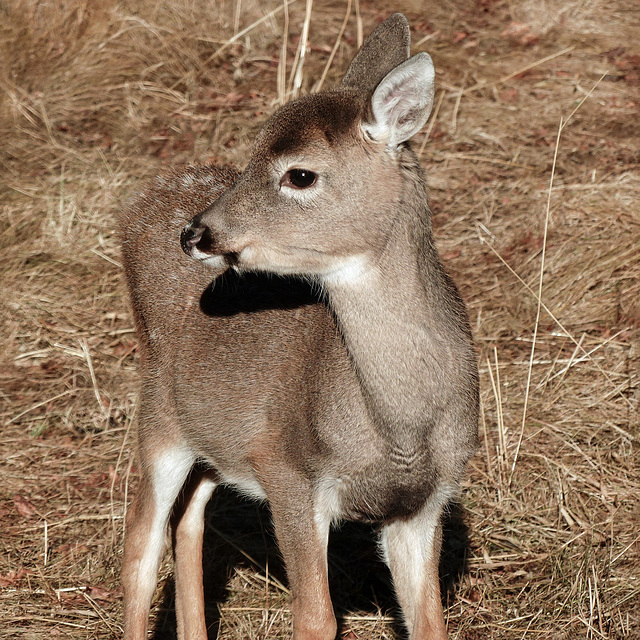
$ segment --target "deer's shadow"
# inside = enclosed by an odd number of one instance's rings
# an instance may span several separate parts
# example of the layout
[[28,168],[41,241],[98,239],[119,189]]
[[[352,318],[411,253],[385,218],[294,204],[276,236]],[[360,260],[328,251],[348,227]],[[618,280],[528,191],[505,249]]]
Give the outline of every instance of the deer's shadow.
[[[209,639],[217,638],[220,624],[219,607],[229,599],[229,581],[236,569],[245,568],[269,575],[275,583],[287,584],[286,574],[273,532],[269,510],[265,506],[241,498],[233,490],[218,488],[207,508],[203,558],[206,619]],[[329,548],[329,574],[332,599],[338,622],[339,635],[345,628],[345,616],[354,612],[375,615],[381,613],[395,617],[393,628],[397,638],[406,637],[399,613],[388,569],[380,559],[375,528],[370,525],[346,523],[339,529],[331,532]],[[443,603],[450,603],[454,598],[455,587],[465,573],[469,542],[468,532],[462,508],[458,505],[453,505],[444,519],[443,548],[440,565],[441,586]],[[169,578],[165,583],[160,605],[156,607],[156,621],[152,640],[173,640],[177,639],[173,578]]]

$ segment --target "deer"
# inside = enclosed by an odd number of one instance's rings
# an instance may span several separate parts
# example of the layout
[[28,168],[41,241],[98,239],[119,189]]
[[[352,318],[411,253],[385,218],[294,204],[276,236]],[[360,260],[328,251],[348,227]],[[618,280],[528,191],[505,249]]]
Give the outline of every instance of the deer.
[[410,54],[410,28],[403,14],[393,14],[368,36],[336,88],[306,95],[280,107],[257,133],[248,163],[242,173],[228,166],[186,166],[173,168],[150,184],[123,214],[119,229],[125,273],[139,342],[141,387],[138,415],[139,489],[127,513],[122,571],[125,640],[146,640],[149,614],[169,528],[173,545],[177,634],[180,639],[206,640],[202,556],[205,507],[217,486],[224,485],[268,504],[291,591],[292,632],[294,640],[334,640],[338,628],[329,590],[327,548],[330,529],[346,520],[376,523],[381,554],[389,568],[401,615],[411,640],[444,640],[447,636],[439,583],[443,512],[459,492],[467,463],[477,448],[479,399],[477,360],[466,308],[436,249],[423,170],[409,140],[426,124],[433,105],[435,70],[428,53]]

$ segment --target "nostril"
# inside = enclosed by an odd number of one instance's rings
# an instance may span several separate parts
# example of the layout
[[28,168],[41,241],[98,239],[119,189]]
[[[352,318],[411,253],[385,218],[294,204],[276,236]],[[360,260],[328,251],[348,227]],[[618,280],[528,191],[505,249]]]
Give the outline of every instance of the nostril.
[[211,231],[209,227],[204,227],[204,228],[198,240],[196,241],[195,246],[201,252],[209,254],[213,254],[217,252],[214,244],[214,240]]
[[199,227],[194,227],[189,224],[183,228],[180,238],[180,243],[183,250],[186,254],[190,255],[193,247],[198,243],[202,236],[205,228]]
[[190,224],[185,226],[181,233],[180,240],[181,246],[184,252],[188,255],[192,255],[194,247],[203,253],[214,253],[213,246],[213,237],[208,226],[193,226]]

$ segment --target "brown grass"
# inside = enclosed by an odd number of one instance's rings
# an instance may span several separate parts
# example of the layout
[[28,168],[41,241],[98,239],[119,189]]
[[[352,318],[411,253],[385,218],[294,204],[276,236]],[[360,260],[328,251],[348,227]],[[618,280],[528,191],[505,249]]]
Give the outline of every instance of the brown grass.
[[[448,525],[443,569],[451,638],[640,638],[639,382],[640,346],[640,20],[636,0],[485,0],[432,3],[355,1],[341,34],[348,3],[332,0],[312,4],[300,92],[312,91],[336,47],[325,85],[337,81],[356,47],[359,28],[366,32],[395,9],[407,13],[418,50],[429,50],[438,69],[437,111],[417,142],[429,177],[438,245],[468,303],[478,345],[482,379],[482,447],[471,463],[467,488]],[[119,635],[121,596],[118,579],[125,509],[137,474],[130,451],[136,402],[136,345],[120,272],[113,220],[129,193],[170,162],[245,162],[255,129],[277,103],[293,95],[306,3],[257,2],[176,0],[115,2],[6,0],[0,3],[1,322],[0,401],[2,469],[0,485],[0,638],[111,638]],[[226,493],[214,498],[207,536],[211,638],[285,638],[289,621],[286,585],[264,512]],[[345,638],[394,638],[393,599],[367,530],[350,526],[336,537],[332,550],[335,598]],[[154,612],[158,638],[172,635],[170,562],[166,562]]]

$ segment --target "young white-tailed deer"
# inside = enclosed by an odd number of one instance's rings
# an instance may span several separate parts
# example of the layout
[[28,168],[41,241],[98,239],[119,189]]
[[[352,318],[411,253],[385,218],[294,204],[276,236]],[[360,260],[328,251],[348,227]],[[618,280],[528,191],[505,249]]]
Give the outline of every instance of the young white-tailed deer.
[[403,15],[395,14],[374,31],[354,58],[338,89],[304,97],[281,108],[268,120],[257,137],[248,166],[241,174],[227,168],[184,167],[157,179],[124,216],[121,227],[124,262],[142,354],[142,390],[138,421],[141,486],[128,513],[123,568],[126,640],[146,640],[149,610],[170,520],[173,527],[178,637],[206,639],[202,577],[203,518],[205,506],[217,484],[232,485],[245,495],[268,501],[292,593],[293,634],[296,640],[333,640],[337,629],[327,581],[327,544],[330,526],[343,520],[380,522],[380,545],[412,640],[446,639],[438,576],[442,511],[456,491],[468,460],[476,449],[478,408],[477,365],[464,304],[442,266],[434,244],[422,170],[407,141],[426,123],[434,97],[434,68],[425,52],[409,58],[409,27]]

